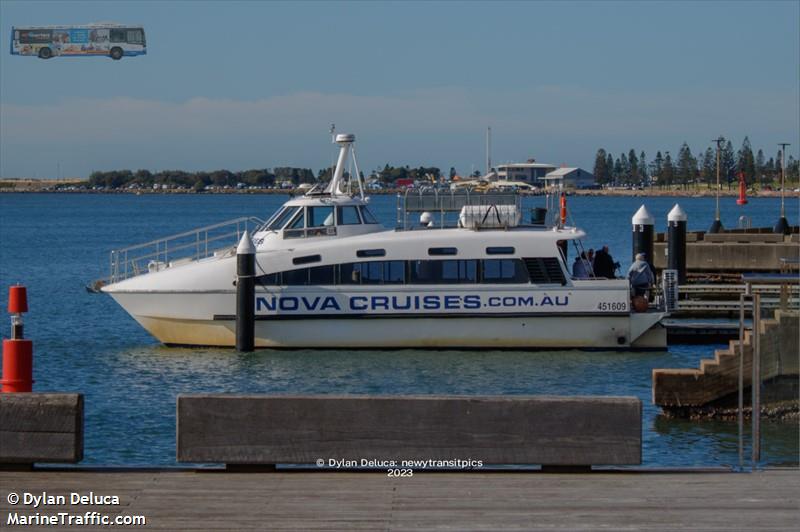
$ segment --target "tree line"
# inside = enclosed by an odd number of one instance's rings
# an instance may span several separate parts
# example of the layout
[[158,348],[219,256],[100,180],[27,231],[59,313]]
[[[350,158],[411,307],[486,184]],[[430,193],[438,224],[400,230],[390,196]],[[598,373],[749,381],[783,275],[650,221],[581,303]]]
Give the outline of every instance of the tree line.
[[[667,187],[678,185],[686,188],[704,183],[709,187],[716,183],[717,169],[717,147],[707,147],[705,151],[694,155],[685,141],[678,151],[677,157],[673,158],[669,151],[658,151],[652,161],[648,161],[645,152],[632,149],[626,154],[622,153],[616,158],[601,147],[595,155],[594,175],[598,184],[605,185],[637,185]],[[767,159],[763,149],[759,149],[755,154],[748,137],[745,137],[740,149],[735,151],[731,140],[723,138],[720,148],[720,182],[731,186],[739,180],[739,175],[743,175],[747,186],[779,184],[781,175],[781,153],[778,149],[776,155]],[[797,182],[800,178],[800,162],[789,156],[786,161],[786,181]]]
[[[102,187],[108,189],[120,189],[132,186],[150,188],[154,185],[202,190],[207,187],[232,188],[241,185],[263,188],[276,188],[289,181],[295,186],[305,183],[328,182],[332,176],[332,167],[324,168],[315,173],[311,168],[277,167],[272,169],[254,169],[236,172],[225,170],[191,172],[172,170],[153,172],[143,169],[135,171],[129,170],[95,171],[90,174],[88,185],[92,187]],[[369,177],[391,186],[397,179],[425,179],[429,176],[439,179],[441,172],[439,168],[422,166],[415,168],[407,166],[394,167],[386,164],[383,169],[376,169]]]

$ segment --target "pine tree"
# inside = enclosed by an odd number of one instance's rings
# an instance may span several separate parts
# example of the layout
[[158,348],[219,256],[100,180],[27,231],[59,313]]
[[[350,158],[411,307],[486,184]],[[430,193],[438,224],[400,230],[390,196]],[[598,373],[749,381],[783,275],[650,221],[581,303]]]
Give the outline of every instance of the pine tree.
[[735,176],[736,160],[735,154],[732,143],[729,139],[721,152],[721,163],[720,178],[722,182],[726,181],[730,190],[731,184]]
[[703,155],[702,162],[701,179],[707,184],[710,189],[715,182],[716,176],[716,155],[714,150],[710,147],[708,147]]
[[676,180],[686,188],[688,187],[688,184],[694,181],[696,170],[696,160],[692,155],[691,151],[687,143],[684,142],[679,151],[677,167],[675,172],[676,174]]
[[666,151],[663,163],[662,176],[662,185],[669,187],[673,183],[675,176],[675,168],[672,161],[669,151]]
[[662,155],[660,151],[658,151],[654,160],[651,166],[651,175],[654,181],[656,181],[661,187],[662,183],[663,163],[663,159]]
[[755,167],[755,162],[751,145],[747,135],[744,139],[741,149],[737,153],[737,159],[736,172],[744,174],[745,183],[752,184],[756,174]]
[[630,149],[628,156],[628,161],[630,169],[630,179],[632,183],[637,184],[641,182],[639,167],[639,162],[634,149]]
[[619,184],[619,183],[624,181],[625,173],[624,167],[622,163],[620,158],[617,158],[614,164],[614,178],[615,184]]
[[763,187],[766,178],[765,157],[762,149],[759,149],[756,156],[755,160],[755,164],[756,180]]
[[610,173],[607,164],[607,156],[606,151],[601,147],[597,152],[594,165],[594,174],[597,184],[607,184],[610,180]]
[[621,174],[620,179],[625,183],[630,183],[630,165],[627,157],[623,152],[619,159],[621,170]]
[[648,166],[646,160],[646,155],[644,151],[641,151],[639,158],[639,168],[641,179],[641,183],[645,185],[649,182],[648,170]]
[[615,169],[613,157],[609,152],[606,159],[606,167],[609,173],[609,183],[616,183],[618,177],[615,172]]

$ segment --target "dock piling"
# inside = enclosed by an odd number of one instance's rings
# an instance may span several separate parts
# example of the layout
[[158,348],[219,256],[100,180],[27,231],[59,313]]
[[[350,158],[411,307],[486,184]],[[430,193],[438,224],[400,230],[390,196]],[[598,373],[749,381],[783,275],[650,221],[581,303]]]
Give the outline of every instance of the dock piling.
[[653,269],[654,229],[654,218],[649,212],[643,204],[632,218],[632,260],[635,260],[638,253],[644,253],[647,261]]
[[668,246],[667,250],[668,258],[668,269],[678,270],[678,284],[686,284],[686,245],[687,223],[687,216],[677,202],[668,215]]
[[236,350],[242,352],[250,352],[254,350],[255,269],[255,247],[247,230],[245,230],[237,248],[236,316]]

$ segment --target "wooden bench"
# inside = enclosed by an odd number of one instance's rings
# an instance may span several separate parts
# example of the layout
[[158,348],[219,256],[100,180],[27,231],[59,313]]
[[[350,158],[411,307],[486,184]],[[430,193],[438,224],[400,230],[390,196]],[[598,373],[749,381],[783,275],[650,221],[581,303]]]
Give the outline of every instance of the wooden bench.
[[546,466],[634,465],[641,464],[641,401],[634,397],[480,396],[381,396],[179,395],[177,399],[177,461],[182,462],[204,462],[257,465],[328,463],[332,460],[350,460],[360,464],[361,460],[480,460],[485,464],[540,464]]
[[0,465],[19,464],[32,464],[38,462],[65,463],[75,463],[83,460],[83,419],[84,411],[83,394],[35,393],[1,393],[0,398]]

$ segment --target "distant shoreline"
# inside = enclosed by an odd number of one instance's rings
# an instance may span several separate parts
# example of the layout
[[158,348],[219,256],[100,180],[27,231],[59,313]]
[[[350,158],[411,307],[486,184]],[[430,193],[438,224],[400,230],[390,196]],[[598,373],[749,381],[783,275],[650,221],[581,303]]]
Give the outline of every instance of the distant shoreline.
[[[224,190],[203,191],[199,192],[191,190],[156,190],[148,189],[130,190],[126,189],[112,190],[61,190],[21,189],[0,187],[0,194],[91,194],[114,195],[120,194],[133,195],[274,195],[296,196],[301,195],[301,191],[285,189],[250,189],[240,190],[236,189]],[[712,190],[642,190],[605,189],[601,190],[567,190],[567,196],[622,197],[626,196],[635,197],[714,197],[716,193]],[[747,198],[764,197],[781,197],[780,191],[748,191]],[[380,195],[395,195],[404,193],[404,189],[367,190],[367,195],[375,196]],[[720,197],[738,197],[738,190],[720,190]],[[785,196],[790,198],[800,198],[800,193],[790,189]],[[533,196],[541,196],[546,194],[541,192],[533,194],[522,194]]]
[[[0,193],[23,194],[29,193],[84,194],[132,194],[136,195],[157,194],[161,195],[172,194],[209,194],[259,194],[295,196],[304,193],[296,189],[274,188],[216,188],[212,190],[197,191],[187,188],[178,189],[146,188],[129,189],[125,188],[95,190],[87,189],[87,180],[74,178],[57,179],[0,179]],[[645,187],[641,189],[610,188],[606,189],[567,189],[567,196],[622,196],[645,197],[715,197],[715,190],[703,187],[687,189],[673,188],[665,190]],[[748,190],[747,197],[780,197],[780,191],[772,190]],[[405,193],[405,188],[387,188],[386,189],[366,191],[368,195],[395,195]],[[738,186],[720,189],[720,197],[738,197]],[[786,197],[800,197],[800,191],[792,183],[787,188]],[[535,192],[522,192],[523,195],[540,196],[545,195],[544,191],[539,190]],[[71,187],[55,189],[53,187]]]

